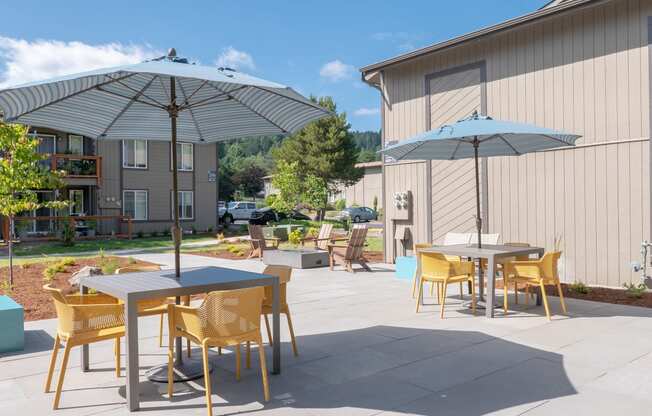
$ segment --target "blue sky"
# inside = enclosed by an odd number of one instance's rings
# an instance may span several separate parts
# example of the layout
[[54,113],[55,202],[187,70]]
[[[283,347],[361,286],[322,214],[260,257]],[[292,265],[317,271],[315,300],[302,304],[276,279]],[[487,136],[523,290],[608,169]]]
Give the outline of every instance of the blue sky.
[[385,1],[314,1],[310,0],[238,1],[87,1],[40,1],[20,0],[3,7],[4,15],[14,17],[4,20],[0,29],[0,87],[37,79],[99,67],[143,60],[158,55],[174,45],[180,55],[207,65],[219,64],[235,67],[244,72],[289,85],[304,94],[334,96],[340,110],[345,110],[355,130],[379,129],[378,91],[360,83],[359,67],[443,40],[532,11],[544,4],[546,0]]

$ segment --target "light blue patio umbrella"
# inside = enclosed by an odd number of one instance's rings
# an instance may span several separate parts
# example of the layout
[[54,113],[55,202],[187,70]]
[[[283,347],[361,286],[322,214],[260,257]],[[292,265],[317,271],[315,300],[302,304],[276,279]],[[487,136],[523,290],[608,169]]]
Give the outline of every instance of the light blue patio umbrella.
[[385,147],[381,152],[395,160],[454,160],[470,158],[475,158],[476,214],[476,223],[478,238],[478,246],[481,247],[482,223],[480,213],[479,166],[479,157],[502,156],[517,156],[527,153],[565,146],[574,146],[575,142],[580,136],[526,124],[495,120],[490,117],[481,115],[475,112],[470,116],[450,125],[445,125],[435,130],[431,130],[399,143]]
[[[0,91],[0,120],[61,130],[97,139],[108,140],[141,139],[171,141],[172,160],[177,160],[177,139],[187,142],[206,143],[250,136],[283,135],[294,133],[310,122],[332,114],[286,86],[244,74],[232,69],[202,66],[189,63],[186,59],[178,58],[173,48],[166,56],[140,63],[100,69],[12,87]],[[182,231],[179,225],[177,163],[172,163],[173,211],[173,236],[175,252],[175,277],[180,278],[180,247]],[[192,375],[202,375],[201,367],[179,371]],[[177,339],[177,362],[181,363],[180,339]],[[158,379],[166,380],[164,375]]]

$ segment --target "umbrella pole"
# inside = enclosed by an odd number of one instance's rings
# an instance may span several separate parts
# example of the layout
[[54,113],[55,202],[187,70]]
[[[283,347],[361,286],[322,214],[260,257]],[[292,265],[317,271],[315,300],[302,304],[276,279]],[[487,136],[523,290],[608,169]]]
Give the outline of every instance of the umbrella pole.
[[482,247],[481,237],[482,227],[482,223],[480,203],[481,203],[480,199],[479,166],[479,161],[478,152],[479,142],[476,135],[476,137],[473,143],[474,151],[475,173],[476,199],[476,223],[478,242],[478,248]]

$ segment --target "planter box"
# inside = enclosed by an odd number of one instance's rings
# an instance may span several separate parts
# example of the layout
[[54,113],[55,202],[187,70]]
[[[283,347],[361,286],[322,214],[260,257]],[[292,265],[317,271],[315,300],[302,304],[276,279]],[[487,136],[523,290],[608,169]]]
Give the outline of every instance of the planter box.
[[395,272],[396,278],[405,280],[409,280],[413,279],[416,268],[416,257],[412,256],[402,256],[396,258],[395,267],[396,268]]
[[328,266],[329,262],[327,251],[303,249],[304,250],[266,250],[263,254],[263,262],[267,265],[285,265],[299,269],[304,269]]
[[23,307],[7,296],[0,296],[0,335],[0,353],[20,350],[24,349],[24,314]]
[[264,237],[269,238],[277,238],[281,241],[287,241],[289,233],[303,227],[299,225],[279,225],[281,226],[267,227],[263,227],[263,233]]

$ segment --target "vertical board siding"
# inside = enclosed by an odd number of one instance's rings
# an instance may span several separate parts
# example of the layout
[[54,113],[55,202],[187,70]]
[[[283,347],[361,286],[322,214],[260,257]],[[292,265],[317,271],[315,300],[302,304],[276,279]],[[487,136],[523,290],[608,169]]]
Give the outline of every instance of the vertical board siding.
[[[459,72],[449,78],[431,80],[431,107],[426,108],[426,75],[474,62],[486,61],[487,113],[495,118],[535,124],[582,135],[577,148],[543,152],[517,157],[490,158],[488,162],[488,231],[500,233],[502,241],[524,241],[551,249],[556,236],[562,238],[562,276],[565,281],[581,280],[590,284],[618,287],[639,277],[630,270],[630,261],[639,259],[640,240],[650,239],[649,100],[648,16],[652,16],[652,0],[619,0],[571,12],[386,68],[385,86],[390,101],[384,108],[383,129],[388,140],[401,140],[432,127],[456,120],[475,99]],[[434,162],[432,166],[432,236],[435,241],[442,237],[447,227],[472,228],[473,184],[467,190],[466,168],[452,168],[469,162]],[[390,168],[385,179],[385,196],[401,183],[402,168]],[[415,209],[414,228],[423,227],[426,222]],[[457,189],[446,198],[446,189]]]
[[[474,216],[476,211],[474,160],[443,161],[438,160],[432,162],[431,196],[432,200],[432,241],[441,242],[447,232],[472,232],[475,228]],[[453,123],[481,109],[481,71],[478,67],[449,74],[434,76],[425,81],[429,83],[428,90],[430,94],[430,129],[435,129],[440,126]]]

